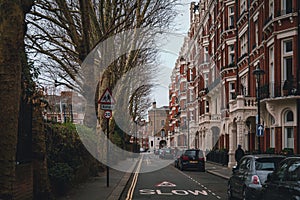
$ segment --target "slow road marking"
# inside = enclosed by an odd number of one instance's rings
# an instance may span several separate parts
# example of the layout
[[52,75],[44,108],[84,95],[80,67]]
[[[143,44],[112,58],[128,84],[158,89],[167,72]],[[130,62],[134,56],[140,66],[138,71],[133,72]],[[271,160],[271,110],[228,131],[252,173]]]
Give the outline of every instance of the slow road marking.
[[144,189],[140,190],[139,190],[141,195],[175,195],[184,196],[189,195],[191,194],[195,196],[202,195],[206,196],[209,194],[204,190],[179,190],[179,189],[168,191],[170,192],[163,192],[160,190]]

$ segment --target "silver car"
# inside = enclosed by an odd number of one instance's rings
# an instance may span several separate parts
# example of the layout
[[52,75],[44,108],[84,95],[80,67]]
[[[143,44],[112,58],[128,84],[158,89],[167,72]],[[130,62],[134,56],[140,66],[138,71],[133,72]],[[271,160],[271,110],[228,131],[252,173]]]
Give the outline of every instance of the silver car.
[[233,167],[233,172],[228,182],[228,189],[227,191],[228,195],[228,199],[238,198],[241,199],[260,199],[261,195],[262,188],[262,184],[266,181],[268,174],[273,172],[278,166],[281,160],[285,158],[284,156],[276,155],[270,155],[260,154],[258,155],[247,155],[243,157],[237,165],[237,166]]

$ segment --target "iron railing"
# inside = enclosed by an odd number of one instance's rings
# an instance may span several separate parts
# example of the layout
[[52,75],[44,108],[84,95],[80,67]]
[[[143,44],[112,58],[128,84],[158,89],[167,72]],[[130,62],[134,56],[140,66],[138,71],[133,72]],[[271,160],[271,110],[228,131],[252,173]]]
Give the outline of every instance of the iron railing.
[[[262,85],[260,89],[260,97],[261,99],[270,98],[282,97],[294,95],[299,95],[300,93],[299,93],[300,91],[297,91],[297,81],[294,79],[289,79],[291,80],[287,80],[280,82],[271,82],[267,84]],[[299,89],[299,86],[298,87]]]

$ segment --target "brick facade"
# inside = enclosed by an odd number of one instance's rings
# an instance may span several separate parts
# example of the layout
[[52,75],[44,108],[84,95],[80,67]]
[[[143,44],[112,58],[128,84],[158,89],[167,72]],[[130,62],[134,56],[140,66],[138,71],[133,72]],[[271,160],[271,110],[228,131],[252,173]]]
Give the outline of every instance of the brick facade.
[[[197,142],[196,146],[204,150],[210,150],[216,147],[212,142],[215,135],[219,135],[220,141],[225,135],[229,135],[229,144],[223,142],[217,142],[217,148],[229,148],[229,166],[234,164],[234,152],[238,144],[242,145],[244,149],[250,153],[259,149],[257,140],[260,140],[260,150],[264,152],[270,147],[271,141],[275,141],[275,149],[278,154],[285,148],[292,148],[298,154],[299,122],[298,114],[300,107],[298,99],[300,94],[299,80],[300,76],[298,64],[299,60],[299,36],[298,38],[300,20],[297,11],[300,1],[292,0],[292,8],[287,4],[282,4],[283,1],[270,0],[238,1],[234,0],[222,1],[204,0],[191,4],[191,16],[189,32],[187,37],[189,41],[197,41],[188,43],[185,39],[173,72],[170,89],[170,95],[177,95],[175,78],[192,72],[194,80],[188,80],[187,94],[191,91],[195,92],[194,99],[188,99],[189,102],[197,102],[188,104],[185,100],[180,101],[180,109],[193,110],[193,112],[181,112],[188,116],[192,113],[195,117],[197,128],[192,131],[196,132]],[[253,71],[260,68],[265,73],[260,76],[259,101],[261,109],[260,121],[264,126],[264,136],[256,137],[256,127],[258,83]],[[170,103],[170,107],[176,105]],[[176,119],[171,117],[171,121]]]

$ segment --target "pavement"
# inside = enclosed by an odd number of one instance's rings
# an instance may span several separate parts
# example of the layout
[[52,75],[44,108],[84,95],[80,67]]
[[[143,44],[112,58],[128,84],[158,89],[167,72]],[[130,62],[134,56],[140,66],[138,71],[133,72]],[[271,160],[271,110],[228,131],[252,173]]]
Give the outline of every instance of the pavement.
[[[105,200],[103,199],[110,200],[115,200],[119,199],[134,170],[138,159],[135,159],[132,163],[132,172],[124,172],[113,169],[109,169],[109,187],[107,187],[107,180],[106,171],[101,173],[98,177],[94,177],[90,178],[87,182],[81,184],[73,188],[64,196],[56,199],[61,200]],[[215,163],[206,161],[206,172],[220,177],[228,180],[232,173],[231,169],[225,166]],[[119,164],[122,165],[122,162]]]
[[205,166],[206,164],[206,172],[220,177],[225,179],[228,180],[232,174],[232,169],[227,167],[228,166],[224,166],[220,164],[207,161],[206,160]]

